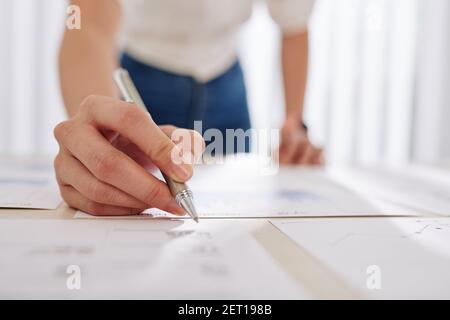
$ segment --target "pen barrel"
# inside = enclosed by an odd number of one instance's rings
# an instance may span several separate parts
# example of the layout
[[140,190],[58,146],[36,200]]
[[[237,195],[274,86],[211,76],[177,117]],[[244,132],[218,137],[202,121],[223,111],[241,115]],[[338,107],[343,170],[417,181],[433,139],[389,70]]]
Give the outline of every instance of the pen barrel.
[[[185,183],[182,183],[175,181],[163,173],[163,176],[173,196],[178,204],[198,223],[198,216],[192,201],[193,195]],[[113,77],[125,101],[135,104],[144,110],[148,111],[143,101],[128,72],[123,69],[119,69],[114,72]],[[151,119],[150,112],[148,114]]]
[[178,203],[178,199],[177,196],[181,195],[190,196],[192,199],[192,193],[189,189],[188,186],[184,183],[177,182],[163,173],[162,174],[172,194],[176,199]]

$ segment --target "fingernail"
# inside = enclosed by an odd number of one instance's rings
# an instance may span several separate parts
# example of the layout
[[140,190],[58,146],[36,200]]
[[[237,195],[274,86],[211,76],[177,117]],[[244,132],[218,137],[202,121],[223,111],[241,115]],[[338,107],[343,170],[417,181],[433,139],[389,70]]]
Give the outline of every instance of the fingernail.
[[167,211],[176,215],[178,215],[182,216],[186,215],[186,213],[184,209],[178,205],[178,203],[174,200],[172,200],[167,206],[166,211]]

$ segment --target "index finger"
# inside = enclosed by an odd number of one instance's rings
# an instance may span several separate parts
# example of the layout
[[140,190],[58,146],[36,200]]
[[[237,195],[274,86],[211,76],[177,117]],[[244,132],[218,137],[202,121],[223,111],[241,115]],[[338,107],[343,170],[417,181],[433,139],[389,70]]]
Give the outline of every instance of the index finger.
[[167,175],[177,181],[183,182],[191,178],[193,171],[193,167],[188,163],[176,163],[172,158],[172,151],[180,148],[154,123],[149,114],[134,104],[129,103],[106,97],[89,97],[83,103],[82,107],[92,122],[101,127],[116,131],[125,137],[141,149],[158,167],[162,171]]

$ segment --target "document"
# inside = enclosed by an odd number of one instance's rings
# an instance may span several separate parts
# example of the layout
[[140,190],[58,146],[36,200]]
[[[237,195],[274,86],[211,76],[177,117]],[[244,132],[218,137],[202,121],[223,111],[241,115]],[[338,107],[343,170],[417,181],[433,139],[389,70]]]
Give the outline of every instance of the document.
[[[291,168],[280,168],[275,175],[265,175],[245,165],[226,165],[221,165],[199,167],[195,172],[193,179],[188,183],[194,194],[194,203],[201,218],[261,218],[286,217],[356,216],[391,215],[401,215],[406,213],[395,210],[388,210],[348,189],[329,178],[324,170],[319,169]],[[144,213],[159,218],[172,216],[159,210],[151,209]],[[82,213],[77,213],[76,218],[90,218],[90,216]]]
[[304,219],[300,220],[275,219],[271,221],[272,224],[298,244],[299,248],[323,263],[332,272],[336,274],[358,292],[362,298],[399,299],[450,299],[450,218],[427,219],[407,218],[354,218],[352,219]]
[[368,201],[328,178],[325,172],[319,169],[281,168],[276,175],[254,175],[243,172],[228,172],[224,169],[219,169],[216,174],[209,169],[204,172],[199,172],[197,177],[193,180],[192,187],[195,197],[196,204],[202,217],[228,217],[232,218],[249,217],[294,217],[317,216],[339,216],[372,215],[383,214],[380,210]]
[[0,258],[2,262],[0,276],[0,299],[24,298],[95,299],[295,299],[309,297],[308,293],[294,282],[247,231],[234,222],[218,221],[205,221],[200,224],[190,221],[157,220],[153,221],[81,220],[10,220],[0,223]]
[[41,209],[56,209],[62,201],[53,172],[52,160],[39,157],[35,159],[25,158],[5,158],[0,161],[0,208]]
[[44,178],[19,175],[10,175],[0,175],[0,208],[42,209],[56,209],[61,202],[61,199],[55,179],[50,176]]

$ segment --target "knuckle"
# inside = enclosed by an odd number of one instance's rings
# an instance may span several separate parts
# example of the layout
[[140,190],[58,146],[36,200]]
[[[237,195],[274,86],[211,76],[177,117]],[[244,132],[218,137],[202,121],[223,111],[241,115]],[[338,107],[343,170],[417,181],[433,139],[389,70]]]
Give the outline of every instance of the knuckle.
[[58,153],[53,162],[54,162],[54,166],[56,174],[58,175],[59,171],[60,173],[63,166],[63,161],[61,153]]
[[146,115],[136,106],[130,105],[132,106],[127,106],[127,107],[122,113],[120,116],[119,122],[121,127],[126,130],[128,129],[133,130],[144,120]]
[[154,205],[163,197],[163,193],[161,188],[157,186],[155,186],[147,189],[146,194],[145,194],[143,199],[144,203],[148,204],[152,206],[156,206]]
[[158,160],[163,161],[165,162],[170,161],[174,145],[165,140],[161,140],[158,142],[156,142],[150,150],[147,150],[146,154],[151,156],[150,157],[154,160]]
[[173,136],[173,132],[177,130],[178,128],[176,126],[170,125],[163,125],[158,127],[169,137],[171,137]]
[[63,141],[69,136],[70,136],[73,130],[73,124],[71,120],[70,120],[59,123],[54,129],[54,135],[57,141],[61,143]]
[[118,167],[119,163],[119,157],[115,151],[108,151],[100,154],[96,156],[94,167],[96,176],[101,180],[105,181],[109,181],[111,176]]
[[106,202],[111,198],[109,194],[108,189],[105,185],[101,183],[96,181],[97,182],[92,183],[90,187],[88,192],[90,196],[91,199],[96,202],[100,202],[102,203]]
[[98,99],[98,96],[94,95],[89,95],[85,98],[84,98],[80,105],[80,111],[85,112],[90,110],[96,103]]
[[86,211],[91,214],[95,216],[99,216],[104,214],[104,206],[100,204],[93,201],[88,201],[86,205]]
[[73,207],[72,203],[71,202],[70,197],[68,195],[68,189],[64,186],[60,184],[59,183],[60,194],[64,201],[71,207]]

